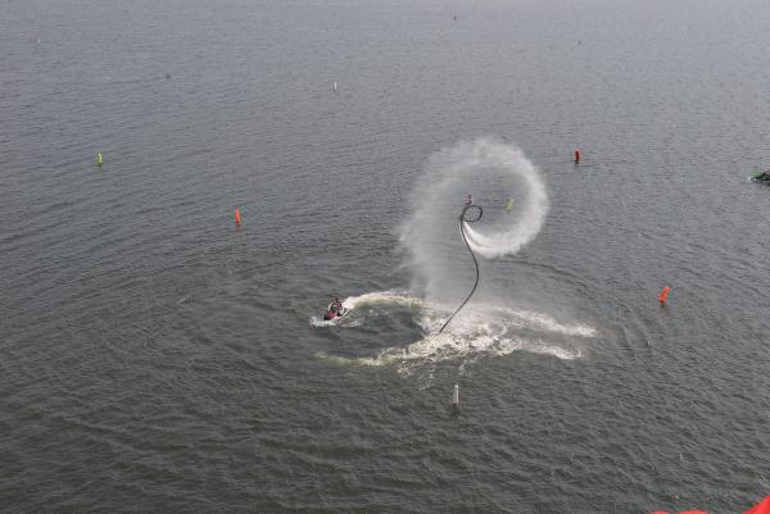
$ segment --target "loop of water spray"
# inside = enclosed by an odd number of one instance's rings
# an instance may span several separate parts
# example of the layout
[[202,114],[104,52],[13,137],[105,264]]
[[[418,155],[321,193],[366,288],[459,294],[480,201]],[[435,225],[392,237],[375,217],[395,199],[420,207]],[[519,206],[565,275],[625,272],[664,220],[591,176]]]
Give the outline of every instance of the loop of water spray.
[[[460,310],[464,307],[474,294],[478,285],[480,277],[479,267],[477,259],[467,239],[464,229],[464,223],[470,223],[479,221],[483,215],[483,209],[479,206],[471,204],[467,204],[463,209],[459,217],[459,228],[464,242],[473,260],[476,274],[473,287],[465,299],[455,311],[451,315],[440,329],[438,333],[442,333],[446,327]],[[479,214],[475,217],[467,217],[466,214],[471,209],[477,210]]]

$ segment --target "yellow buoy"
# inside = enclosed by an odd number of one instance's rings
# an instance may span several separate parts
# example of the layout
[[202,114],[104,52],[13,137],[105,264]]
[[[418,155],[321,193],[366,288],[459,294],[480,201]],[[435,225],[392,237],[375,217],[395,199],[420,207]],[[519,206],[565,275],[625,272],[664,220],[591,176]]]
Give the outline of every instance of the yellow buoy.
[[514,202],[512,198],[509,198],[505,207],[505,210],[508,212],[512,212],[514,204]]
[[98,166],[102,166],[103,164],[103,157],[101,153],[98,153],[97,156],[97,164]]

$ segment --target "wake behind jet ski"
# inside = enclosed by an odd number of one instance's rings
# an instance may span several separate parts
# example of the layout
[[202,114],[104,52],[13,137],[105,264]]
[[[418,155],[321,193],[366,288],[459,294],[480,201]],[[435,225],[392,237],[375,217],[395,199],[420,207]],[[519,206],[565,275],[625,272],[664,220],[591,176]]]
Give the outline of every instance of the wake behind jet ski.
[[344,307],[341,298],[335,297],[333,301],[329,305],[324,314],[323,319],[327,321],[337,319],[343,317],[349,310]]

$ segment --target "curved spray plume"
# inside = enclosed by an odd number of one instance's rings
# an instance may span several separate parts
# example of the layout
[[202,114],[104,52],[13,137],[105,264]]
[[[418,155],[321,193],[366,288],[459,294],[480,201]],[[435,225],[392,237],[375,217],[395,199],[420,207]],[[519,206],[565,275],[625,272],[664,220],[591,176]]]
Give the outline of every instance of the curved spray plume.
[[[548,209],[548,199],[545,185],[540,171],[517,146],[492,138],[479,138],[442,149],[430,157],[412,190],[410,214],[400,228],[400,242],[406,258],[405,265],[412,270],[412,291],[421,293],[429,301],[439,304],[456,303],[467,294],[463,281],[456,280],[467,274],[464,264],[456,259],[458,243],[455,235],[458,203],[470,192],[485,206],[483,229],[467,224],[464,228],[463,239],[477,257],[491,259],[514,255],[537,236],[544,223]],[[491,290],[485,290],[484,295],[493,294]]]
[[[466,305],[476,291],[480,278],[480,274],[478,262],[465,234],[465,223],[470,223],[479,221],[483,215],[483,209],[479,206],[468,203],[463,209],[459,217],[459,229],[465,244],[473,260],[475,268],[475,281],[471,290],[465,299],[457,309],[453,312],[440,329],[438,333],[442,333],[446,327],[460,310]],[[468,217],[466,213],[470,210],[477,210],[479,214],[475,217]]]

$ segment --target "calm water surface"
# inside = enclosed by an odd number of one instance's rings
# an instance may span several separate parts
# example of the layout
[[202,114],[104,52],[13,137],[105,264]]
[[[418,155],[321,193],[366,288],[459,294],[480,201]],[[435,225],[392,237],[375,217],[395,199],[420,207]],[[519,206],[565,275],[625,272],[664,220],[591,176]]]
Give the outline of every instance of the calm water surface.
[[[770,164],[770,4],[764,1],[534,1],[183,1],[1,0],[0,26],[0,508],[3,512],[632,513],[699,508],[718,514],[744,511],[770,491],[769,188],[748,182],[747,176]],[[545,187],[549,208],[534,239],[519,252],[481,261],[480,291],[447,335],[435,336],[438,326],[472,285],[473,269],[456,230],[456,214],[469,191],[487,213],[475,230],[524,230],[530,193],[520,180],[527,167]],[[337,326],[319,322],[322,309],[334,294],[356,307]],[[435,229],[404,237],[422,213],[442,213]],[[462,412],[453,416],[450,403],[453,383],[460,384]],[[523,157],[503,166],[490,158],[521,148]],[[417,246],[430,248],[435,258],[416,264]],[[673,288],[666,307],[656,297],[665,284]],[[570,159],[576,146],[585,156],[577,167]],[[234,226],[233,209],[240,208],[245,223]],[[516,198],[513,213],[502,210],[508,196]]]

